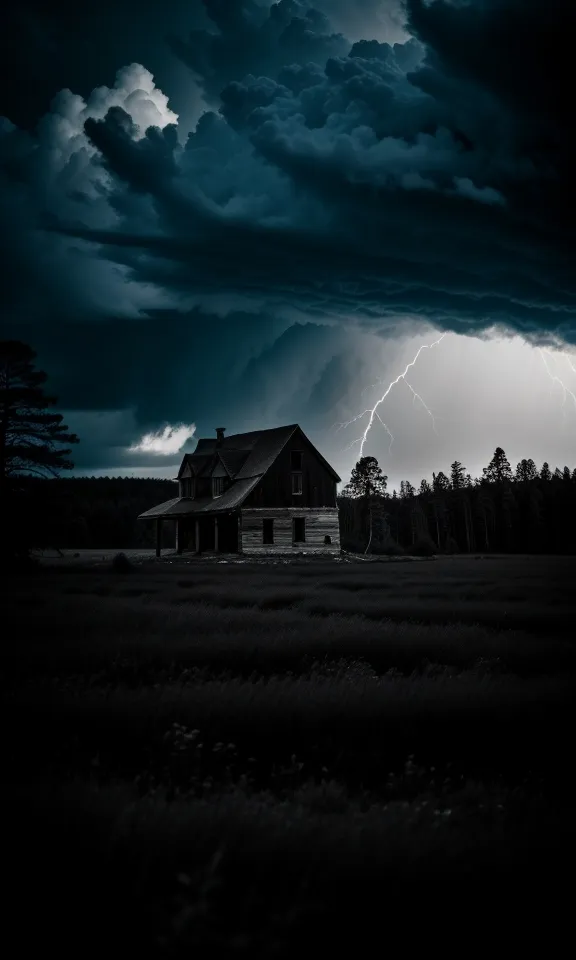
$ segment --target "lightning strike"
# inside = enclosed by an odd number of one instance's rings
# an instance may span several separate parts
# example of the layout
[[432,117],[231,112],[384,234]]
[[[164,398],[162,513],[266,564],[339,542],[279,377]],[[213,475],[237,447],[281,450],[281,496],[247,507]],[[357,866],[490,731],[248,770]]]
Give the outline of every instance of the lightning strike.
[[348,450],[358,444],[360,445],[360,457],[362,457],[365,444],[376,417],[388,433],[390,441],[389,453],[395,438],[380,416],[378,409],[387,398],[394,386],[403,380],[412,392],[413,396],[413,401],[418,400],[432,419],[434,431],[436,432],[435,417],[422,398],[414,389],[406,379],[407,372],[413,368],[424,350],[430,350],[439,345],[447,334],[443,333],[437,340],[430,344],[423,344],[418,350],[413,360],[409,362],[403,372],[390,382],[385,391],[372,407],[365,410],[347,422],[336,425],[338,430],[346,428],[368,415],[369,419],[363,435],[355,440],[344,449]]
[[[576,395],[564,382],[561,377],[553,373],[546,358],[546,354],[551,357],[554,355],[548,350],[537,348],[540,355],[547,373],[553,384],[557,383],[560,387],[563,393],[562,407],[564,420],[565,422],[566,416],[565,409],[568,396],[571,398],[576,409]],[[574,368],[570,359],[566,354],[562,354],[568,359],[569,366],[576,372],[576,368]]]
[[404,381],[409,388],[412,392],[413,396],[413,405],[416,400],[418,400],[424,408],[426,412],[432,420],[432,425],[434,433],[437,435],[436,424],[436,418],[430,409],[426,404],[420,395],[416,392],[408,381],[404,377]]

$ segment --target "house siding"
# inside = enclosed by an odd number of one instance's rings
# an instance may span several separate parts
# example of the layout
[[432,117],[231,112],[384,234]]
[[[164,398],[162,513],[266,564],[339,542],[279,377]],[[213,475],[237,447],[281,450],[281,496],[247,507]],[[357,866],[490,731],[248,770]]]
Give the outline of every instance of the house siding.
[[[291,554],[302,552],[311,553],[336,554],[340,552],[340,537],[338,509],[329,507],[319,508],[292,507],[282,508],[277,507],[249,508],[244,507],[241,511],[241,551],[247,555]],[[293,526],[292,522],[295,517],[304,517],[306,522],[306,538],[304,543],[293,543]],[[263,521],[266,517],[274,520],[274,544],[263,544]],[[328,546],[324,541],[326,536],[330,536],[331,542]]]
[[[314,447],[300,430],[296,430],[260,482],[244,503],[244,508],[331,508],[336,509],[336,481],[319,457]],[[297,451],[303,452],[302,477],[302,494],[292,494],[292,483],[291,454]]]

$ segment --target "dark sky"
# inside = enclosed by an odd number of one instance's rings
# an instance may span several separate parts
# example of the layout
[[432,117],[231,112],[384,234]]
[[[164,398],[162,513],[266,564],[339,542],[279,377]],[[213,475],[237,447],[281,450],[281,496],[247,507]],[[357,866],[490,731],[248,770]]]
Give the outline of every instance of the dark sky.
[[[376,455],[393,482],[427,476],[459,457],[476,473],[498,444],[505,446],[512,460],[525,456],[576,465],[576,405],[575,140],[571,80],[576,11],[562,0],[317,0],[315,8],[297,0],[199,0],[57,4],[55,12],[25,0],[3,16],[0,46],[0,221],[2,334],[28,341],[36,350],[69,423],[83,438],[75,454],[79,472],[172,474],[187,436],[211,434],[217,422],[232,432],[297,421],[345,475],[360,451]],[[378,409],[379,418],[360,445],[370,413],[348,427],[336,427],[370,408],[422,347],[444,334],[442,342],[423,353]]]

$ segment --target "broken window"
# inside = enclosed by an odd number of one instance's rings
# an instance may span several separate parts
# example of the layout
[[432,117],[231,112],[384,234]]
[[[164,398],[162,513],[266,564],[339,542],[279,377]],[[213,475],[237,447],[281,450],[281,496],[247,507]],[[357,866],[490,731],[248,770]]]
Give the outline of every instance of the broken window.
[[305,517],[294,517],[293,520],[293,543],[301,543],[305,542]]
[[263,544],[274,544],[274,518],[263,518]]

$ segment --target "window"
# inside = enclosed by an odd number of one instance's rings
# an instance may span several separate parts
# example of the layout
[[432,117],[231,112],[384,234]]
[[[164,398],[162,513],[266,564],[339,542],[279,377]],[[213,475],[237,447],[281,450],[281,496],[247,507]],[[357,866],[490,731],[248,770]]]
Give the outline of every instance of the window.
[[302,472],[302,460],[303,456],[301,451],[291,451],[291,471]]
[[292,495],[302,495],[303,490],[302,475],[301,473],[292,473]]
[[181,480],[181,496],[187,498],[194,498],[195,494],[195,482],[193,478],[188,477]]
[[263,521],[263,544],[274,544],[274,518],[264,518]]
[[212,477],[212,495],[214,499],[222,495],[224,491],[224,477]]
[[305,517],[297,517],[293,519],[293,542],[298,543],[305,542]]

